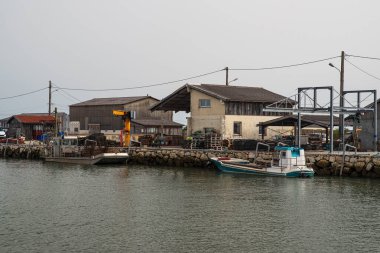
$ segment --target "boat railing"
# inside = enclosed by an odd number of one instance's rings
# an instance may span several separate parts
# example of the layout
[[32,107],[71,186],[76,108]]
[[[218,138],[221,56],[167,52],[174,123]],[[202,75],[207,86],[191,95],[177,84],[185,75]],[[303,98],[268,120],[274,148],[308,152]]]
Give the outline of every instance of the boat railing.
[[293,157],[289,158],[283,158],[279,159],[279,166],[285,168],[291,166],[301,166],[305,165],[305,161],[301,159],[298,159],[301,157]]
[[266,146],[268,148],[267,152],[271,151],[270,150],[270,145],[266,144],[267,143],[258,142],[256,146],[255,160],[258,156],[258,151],[260,144],[262,146]]

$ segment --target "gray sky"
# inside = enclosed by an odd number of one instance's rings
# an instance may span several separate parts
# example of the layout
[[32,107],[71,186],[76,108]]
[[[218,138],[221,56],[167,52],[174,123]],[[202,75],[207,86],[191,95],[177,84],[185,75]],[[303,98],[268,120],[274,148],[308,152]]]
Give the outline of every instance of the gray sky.
[[[380,2],[375,0],[317,1],[293,0],[232,1],[218,0],[213,1],[201,0],[184,1],[174,0],[134,1],[90,1],[68,0],[62,1],[44,0],[0,0],[0,98],[12,96],[46,87],[49,80],[59,87],[92,89],[127,88],[176,80],[221,69],[227,66],[231,68],[255,68],[288,65],[336,56],[343,50],[348,54],[375,57],[380,57],[380,35],[379,31],[380,17]],[[328,66],[328,61],[286,69],[257,71],[230,71],[230,79],[239,78],[232,85],[255,86],[262,87],[285,96],[295,95],[297,87],[334,85],[339,91],[339,72]],[[59,111],[68,111],[68,105],[96,97],[129,96],[149,95],[161,99],[187,82],[181,82],[152,88],[105,92],[59,91],[53,92],[53,102]],[[47,112],[48,92],[44,91],[13,99],[0,100],[0,118],[24,112]],[[345,67],[345,89],[377,89],[380,81],[361,72],[346,62]],[[380,79],[380,61],[349,57],[351,62]],[[204,83],[225,84],[225,72],[221,72],[208,76],[188,81],[190,83]],[[184,123],[184,115],[176,115],[175,120]],[[330,61],[340,68],[340,58]]]

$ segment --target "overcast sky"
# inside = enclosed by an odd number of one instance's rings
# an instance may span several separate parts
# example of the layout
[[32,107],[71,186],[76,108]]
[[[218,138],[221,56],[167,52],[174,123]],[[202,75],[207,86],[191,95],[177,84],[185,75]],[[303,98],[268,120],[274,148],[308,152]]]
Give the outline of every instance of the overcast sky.
[[[361,0],[320,1],[290,0],[233,1],[217,0],[213,1],[201,0],[184,1],[174,0],[134,1],[54,0],[0,0],[0,98],[17,95],[47,87],[50,79],[58,87],[93,89],[125,88],[148,85],[181,79],[225,68],[259,68],[294,64],[338,56],[343,49],[348,54],[373,57],[380,57],[380,35],[379,31],[380,17],[380,1]],[[339,91],[339,72],[327,65],[330,61],[340,69],[340,58],[329,61],[285,69],[258,71],[230,71],[230,79],[239,78],[230,85],[262,87],[285,96],[294,95],[298,87],[334,85]],[[150,95],[159,99],[165,97],[187,82],[195,84],[202,83],[225,84],[225,72],[218,73],[189,81],[148,88],[119,91],[95,92],[60,90],[53,92],[53,106],[68,113],[68,105],[97,97],[134,96]],[[0,100],[0,119],[21,112],[48,112],[48,90],[16,98]],[[345,67],[345,89],[377,89],[380,80],[363,73],[346,62]],[[350,57],[349,61],[374,76],[380,78],[380,61]],[[184,122],[184,115],[177,115],[175,121]]]

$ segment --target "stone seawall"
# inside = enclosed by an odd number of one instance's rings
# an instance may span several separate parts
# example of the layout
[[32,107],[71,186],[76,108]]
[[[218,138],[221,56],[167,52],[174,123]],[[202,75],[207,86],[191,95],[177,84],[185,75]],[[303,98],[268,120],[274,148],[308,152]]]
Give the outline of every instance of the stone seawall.
[[[130,156],[129,163],[149,165],[153,166],[158,165],[162,165],[182,167],[206,167],[210,166],[209,158],[222,156],[227,157],[245,159],[254,159],[255,153],[251,151],[226,151],[194,150],[172,149],[146,148],[136,148],[129,151]],[[380,178],[380,157],[376,152],[374,155],[364,154],[350,154],[345,156],[345,161],[342,169],[342,162],[343,158],[342,154],[314,153],[306,153],[306,163],[314,169],[317,176],[339,176],[342,170],[342,176],[363,177]],[[259,153],[256,161],[270,161],[271,157],[271,153]]]
[[[131,148],[129,151],[130,158],[128,163],[155,166],[197,167],[212,167],[208,158],[221,156],[245,159],[254,159],[255,153],[251,151],[231,151],[196,150],[157,148]],[[306,163],[315,170],[317,176],[339,176],[341,170],[343,176],[361,177],[380,178],[380,155],[376,153],[371,155],[369,154],[350,154],[345,156],[344,166],[342,169],[342,154],[314,153],[306,153]],[[13,144],[9,145],[0,145],[0,158],[42,159],[45,154],[45,145],[20,145]],[[270,153],[260,153],[256,159],[258,161],[268,161],[272,158]],[[116,148],[115,151],[116,152],[121,148]]]
[[6,145],[0,145],[0,157],[3,158],[12,158],[31,159],[40,159],[43,157],[45,150],[44,145],[37,145],[17,144],[10,144]]

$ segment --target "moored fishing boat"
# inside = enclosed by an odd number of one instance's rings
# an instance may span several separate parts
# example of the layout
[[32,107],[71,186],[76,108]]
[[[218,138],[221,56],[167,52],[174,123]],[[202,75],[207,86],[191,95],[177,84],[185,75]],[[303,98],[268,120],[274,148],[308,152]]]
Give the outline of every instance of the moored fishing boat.
[[304,150],[301,148],[280,146],[276,146],[271,162],[265,163],[251,162],[247,160],[224,157],[217,157],[211,158],[211,162],[220,170],[224,172],[237,173],[245,173],[250,174],[274,176],[295,177],[314,177],[314,170],[306,165]]
[[129,157],[128,152],[108,152],[103,148],[98,149],[96,141],[86,140],[85,145],[79,147],[77,137],[66,137],[64,138],[54,138],[51,149],[49,150],[49,154],[43,159],[47,162],[67,163],[78,164],[92,165],[105,164],[117,164],[126,163]]

